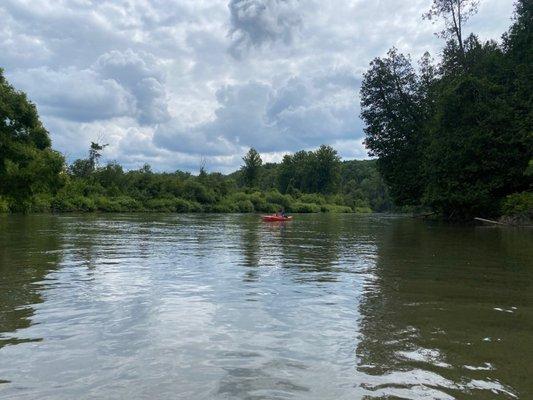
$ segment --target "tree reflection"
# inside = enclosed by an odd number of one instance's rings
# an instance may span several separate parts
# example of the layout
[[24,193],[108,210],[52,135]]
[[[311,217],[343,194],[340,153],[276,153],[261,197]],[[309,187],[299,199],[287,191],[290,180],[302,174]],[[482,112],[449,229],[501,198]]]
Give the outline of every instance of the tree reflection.
[[532,360],[523,357],[522,348],[533,348],[533,327],[522,324],[525,315],[519,312],[532,304],[530,263],[531,251],[518,241],[510,241],[505,231],[431,224],[404,219],[395,220],[379,237],[376,263],[372,279],[368,280],[359,307],[361,315],[360,328],[361,338],[357,346],[358,370],[362,375],[362,386],[369,390],[368,398],[381,398],[387,396],[440,397],[461,396],[467,391],[472,392],[472,398],[485,398],[492,393],[532,393],[533,385],[515,368],[522,363],[525,370]]
[[1,216],[0,222],[0,348],[8,344],[12,344],[40,339],[17,338],[17,331],[31,326],[36,304],[44,302],[42,288],[47,284],[43,281],[49,273],[57,268],[61,257],[61,247],[60,222],[54,216]]

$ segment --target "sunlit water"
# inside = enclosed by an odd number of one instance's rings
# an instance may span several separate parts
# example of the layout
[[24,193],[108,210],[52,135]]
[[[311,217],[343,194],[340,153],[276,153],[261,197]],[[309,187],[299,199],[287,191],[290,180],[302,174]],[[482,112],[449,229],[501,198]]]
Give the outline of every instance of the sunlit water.
[[531,230],[487,227],[456,227],[397,217],[340,215],[298,215],[293,222],[282,224],[262,223],[257,215],[137,215],[5,216],[0,218],[0,399],[468,399],[533,399],[533,235]]

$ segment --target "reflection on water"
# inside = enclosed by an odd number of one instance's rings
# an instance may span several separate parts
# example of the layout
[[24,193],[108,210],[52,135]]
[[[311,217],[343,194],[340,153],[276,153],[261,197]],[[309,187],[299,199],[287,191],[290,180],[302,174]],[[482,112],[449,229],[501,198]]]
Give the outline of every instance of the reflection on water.
[[533,237],[531,231],[480,227],[453,227],[394,217],[339,215],[308,215],[286,224],[264,224],[254,215],[73,215],[69,216],[13,216],[0,218],[0,398],[33,399],[360,399],[494,399],[533,398],[533,291]]

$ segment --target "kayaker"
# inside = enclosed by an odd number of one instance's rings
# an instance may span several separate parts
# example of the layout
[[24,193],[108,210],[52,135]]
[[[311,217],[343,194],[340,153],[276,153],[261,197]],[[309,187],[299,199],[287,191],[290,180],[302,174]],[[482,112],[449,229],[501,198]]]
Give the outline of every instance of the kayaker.
[[276,215],[281,217],[285,218],[286,216],[285,210],[283,208],[281,209],[280,210],[280,211],[276,213]]

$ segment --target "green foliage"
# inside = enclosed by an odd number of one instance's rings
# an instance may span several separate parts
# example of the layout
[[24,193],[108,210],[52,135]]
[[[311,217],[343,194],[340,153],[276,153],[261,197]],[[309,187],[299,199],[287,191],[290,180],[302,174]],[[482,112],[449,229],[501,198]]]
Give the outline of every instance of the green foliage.
[[304,194],[300,196],[298,200],[303,203],[312,203],[320,205],[323,205],[327,203],[325,198],[321,195],[316,193],[311,193],[313,194]]
[[244,200],[237,202],[236,207],[237,205],[238,212],[243,213],[249,213],[254,212],[254,204],[249,200]]
[[365,130],[366,136],[365,143],[371,155],[378,157],[379,170],[389,185],[391,193],[398,205],[417,204],[422,196],[424,185],[424,174],[420,161],[423,157],[424,139],[422,132],[427,116],[423,105],[425,101],[425,92],[421,90],[422,82],[416,74],[409,58],[399,53],[393,48],[388,52],[387,57],[374,59],[370,65],[370,69],[365,73],[361,89],[361,115],[366,124]]
[[195,180],[190,179],[185,182],[183,189],[183,197],[189,200],[197,202],[201,204],[212,204],[216,201],[214,192]]
[[340,173],[341,167],[340,159],[336,150],[329,146],[322,145],[314,152],[299,151],[292,155],[285,155],[279,168],[278,181],[279,187],[282,192],[292,194],[294,189],[298,190],[305,193],[319,193],[326,194],[333,193],[338,190],[341,177]]
[[10,203],[7,199],[0,196],[0,213],[8,213],[10,210]]
[[316,204],[310,203],[294,202],[290,207],[289,211],[296,213],[316,213],[321,212],[321,206],[320,206]]
[[[372,154],[378,156],[378,167],[397,205],[428,207],[449,219],[469,219],[476,216],[492,216],[498,214],[500,201],[511,193],[523,191],[529,187],[532,178],[525,173],[533,154],[532,114],[531,37],[531,2],[518,1],[515,22],[504,39],[503,47],[492,41],[482,44],[474,34],[462,41],[460,26],[448,26],[449,39],[443,51],[442,63],[437,68],[433,67],[428,57],[423,58],[418,72],[413,68],[408,58],[391,50],[386,58],[373,60],[364,78],[361,93],[362,116],[366,124],[366,143]],[[346,183],[344,190],[350,205],[361,207],[363,198],[376,199],[380,197],[376,192],[368,196],[362,195],[363,183],[352,180]],[[448,18],[461,3],[434,0],[433,15]],[[376,203],[369,203],[375,211],[380,208]]]
[[338,213],[353,213],[353,209],[351,207],[339,205],[334,205],[328,204],[330,205],[322,205],[320,208],[321,212]]
[[39,120],[36,108],[26,97],[24,93],[16,91],[3,76],[3,70],[0,69],[0,195],[13,198],[13,207],[20,211],[30,211],[31,205],[31,197],[40,193],[54,193],[62,186],[64,177],[62,173],[64,164],[64,159],[60,154],[50,148],[51,143],[48,133]]
[[276,204],[286,209],[289,209],[294,200],[293,199],[290,195],[284,195],[282,194],[278,191],[274,189],[270,191],[265,194],[266,201],[271,204]]
[[262,161],[260,156],[258,152],[254,148],[250,148],[247,154],[243,157],[244,165],[242,168],[242,175],[245,185],[250,187],[254,187],[258,185],[260,172]]
[[533,219],[533,192],[528,192],[516,193],[506,196],[502,203],[502,214],[508,216],[524,216]]
[[157,198],[148,200],[145,204],[145,208],[148,210],[158,212],[175,212],[176,208],[175,199],[165,199]]

